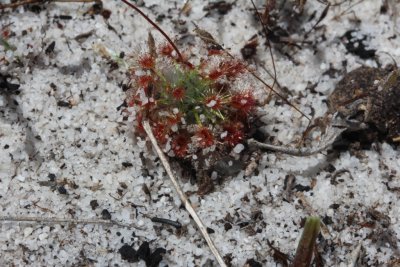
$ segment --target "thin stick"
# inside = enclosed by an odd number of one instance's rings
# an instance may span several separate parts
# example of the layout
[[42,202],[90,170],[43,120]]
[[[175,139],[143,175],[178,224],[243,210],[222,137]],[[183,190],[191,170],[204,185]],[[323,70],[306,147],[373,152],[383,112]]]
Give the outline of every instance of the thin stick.
[[274,89],[273,89],[277,81],[277,75],[275,63],[274,58],[272,51],[272,47],[270,41],[268,37],[268,31],[262,20],[262,19],[255,5],[253,0],[251,0],[251,2],[264,31],[265,37],[267,41],[267,45],[269,50],[269,53],[271,57],[273,69],[273,83],[271,86],[269,85],[256,74],[252,71],[248,69],[253,76],[262,83],[270,90],[276,94],[279,97],[285,101],[288,105],[292,107],[301,114],[309,121],[311,121],[311,119],[298,108],[293,104],[291,103],[284,97]]
[[248,70],[252,75],[254,77],[258,80],[270,90],[276,94],[279,97],[286,103],[290,106],[292,107],[301,114],[309,121],[311,121],[311,118],[309,117],[293,104],[282,95],[279,93],[269,85],[260,77],[253,71],[249,69]]
[[[266,86],[262,88],[267,92],[271,91],[274,93],[290,106],[292,107],[308,120],[311,121],[311,119],[298,108],[289,101],[282,95],[276,90],[272,87],[275,85],[276,81],[276,72],[274,69],[275,76],[273,86],[269,85],[258,75],[252,70],[250,68],[248,64],[245,64],[245,68],[250,74],[264,85]],[[196,28],[195,32],[197,32],[199,37],[200,37],[203,41],[211,43],[218,46],[224,53],[230,57],[230,58],[235,59],[235,57],[221,45],[217,42],[215,40],[209,33],[205,31],[200,29],[197,25],[193,23],[194,24]]]
[[273,79],[274,81],[271,87],[273,88],[277,80],[277,75],[275,63],[271,45],[270,41],[268,37],[268,32],[266,27],[262,20],[261,16],[258,11],[256,6],[255,5],[253,0],[251,0],[251,2],[259,20],[262,26],[265,35],[266,41],[267,39],[267,44],[269,48],[269,52],[271,57],[273,68],[274,74]]
[[253,139],[249,139],[247,143],[251,146],[259,147],[258,148],[270,150],[283,153],[294,156],[310,156],[321,152],[329,148],[346,128],[340,128],[342,129],[337,129],[332,135],[327,137],[326,140],[323,141],[323,145],[319,147],[315,148],[293,148],[282,146],[277,146],[269,144],[259,142]]
[[43,1],[41,0],[26,0],[24,1],[20,1],[15,3],[5,4],[0,4],[0,9],[11,8],[15,8],[19,6],[28,4],[39,3]]
[[57,224],[62,223],[85,224],[92,224],[111,225],[116,225],[122,227],[130,228],[134,227],[137,228],[135,225],[131,224],[125,224],[112,220],[90,219],[72,219],[62,218],[40,217],[30,217],[20,216],[22,217],[16,216],[0,216],[0,221],[5,222],[31,222],[44,223]]
[[175,44],[165,32],[153,21],[137,7],[126,0],[122,0],[123,2],[135,10],[145,19],[155,28],[163,35],[172,46],[176,52],[179,58],[182,62],[185,62],[182,55],[179,50]]
[[[42,0],[24,0],[13,3],[7,4],[0,4],[0,10],[2,9],[11,8],[15,8],[23,5],[34,4],[43,4],[48,1]],[[88,3],[93,2],[97,2],[100,0],[52,0],[48,2],[61,2],[68,3],[73,2]]]
[[101,2],[101,0],[51,0],[54,2],[62,2],[66,3],[79,2],[87,3],[94,2]]
[[154,136],[148,121],[143,121],[143,127],[146,132],[162,163],[171,181],[181,200],[184,204],[186,209],[192,217],[196,223],[199,229],[202,234],[220,266],[226,267],[225,263],[214,244],[212,240],[207,232],[206,228],[194,209],[191,205],[187,197],[183,192],[174,175],[167,159],[162,151],[159,146]]

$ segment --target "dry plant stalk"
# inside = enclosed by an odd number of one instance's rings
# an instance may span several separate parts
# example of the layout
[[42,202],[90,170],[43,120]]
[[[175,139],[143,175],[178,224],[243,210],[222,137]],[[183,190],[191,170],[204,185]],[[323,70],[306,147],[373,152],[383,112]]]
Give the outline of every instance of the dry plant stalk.
[[84,3],[97,2],[102,2],[98,0],[52,0],[48,1],[42,0],[23,0],[21,1],[14,2],[7,4],[0,4],[0,11],[1,9],[12,8],[16,8],[20,6],[32,4],[43,4],[46,2],[59,2],[63,3],[78,2]]
[[190,203],[188,199],[182,190],[175,177],[173,173],[169,163],[166,157],[160,148],[151,129],[149,122],[147,120],[143,122],[143,127],[157,153],[170,179],[181,200],[184,204],[186,209],[193,218],[211,250],[218,262],[220,266],[226,267],[226,265],[219,252],[215,246],[205,227],[203,223]]
[[59,224],[63,223],[82,224],[90,224],[111,225],[111,226],[116,225],[122,227],[130,228],[134,227],[137,228],[135,225],[131,224],[125,224],[112,220],[90,219],[74,219],[60,218],[42,217],[38,217],[16,216],[0,216],[0,221],[5,222],[31,222],[40,223]]
[[262,149],[269,150],[295,156],[303,157],[317,154],[329,148],[343,132],[347,129],[346,127],[336,128],[331,127],[330,133],[325,136],[324,140],[320,141],[321,145],[316,147],[294,148],[282,146],[278,146],[259,142],[253,139],[249,139],[247,142],[249,146],[253,146]]

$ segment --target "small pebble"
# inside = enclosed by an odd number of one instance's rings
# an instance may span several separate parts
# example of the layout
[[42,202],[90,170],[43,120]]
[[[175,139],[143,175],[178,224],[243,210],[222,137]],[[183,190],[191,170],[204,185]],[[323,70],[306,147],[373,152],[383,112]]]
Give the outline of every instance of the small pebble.
[[24,229],[24,237],[28,237],[33,232],[33,228],[29,227],[28,227]]
[[41,240],[42,241],[48,237],[48,233],[42,233],[38,236],[39,240]]
[[234,150],[233,148],[234,153],[239,154],[243,151],[244,147],[244,145],[242,144],[237,144],[234,148]]
[[26,178],[25,177],[21,175],[17,175],[16,178],[18,181],[23,182],[24,182]]

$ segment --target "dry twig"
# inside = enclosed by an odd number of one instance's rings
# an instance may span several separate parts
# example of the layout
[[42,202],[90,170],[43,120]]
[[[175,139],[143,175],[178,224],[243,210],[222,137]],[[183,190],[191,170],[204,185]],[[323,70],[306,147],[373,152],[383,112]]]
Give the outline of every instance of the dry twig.
[[169,177],[186,209],[193,218],[202,234],[211,250],[221,267],[226,267],[225,263],[214,244],[207,231],[206,228],[194,209],[191,205],[188,199],[182,190],[175,177],[173,173],[169,163],[166,157],[160,148],[154,136],[148,121],[144,121],[143,124],[144,130],[145,130],[163,165]]
[[293,148],[268,144],[259,142],[253,139],[248,140],[248,145],[257,147],[261,149],[265,149],[290,155],[294,156],[298,156],[302,157],[309,156],[319,153],[325,150],[331,146],[337,138],[344,131],[341,129],[338,131],[327,140],[326,141],[322,146],[315,148]]

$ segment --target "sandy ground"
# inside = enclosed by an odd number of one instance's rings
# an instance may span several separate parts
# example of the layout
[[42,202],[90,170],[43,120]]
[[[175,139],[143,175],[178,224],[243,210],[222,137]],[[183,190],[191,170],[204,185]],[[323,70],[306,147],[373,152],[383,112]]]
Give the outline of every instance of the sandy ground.
[[[92,4],[54,3],[2,12],[0,19],[2,37],[13,49],[0,46],[0,74],[12,76],[7,82],[20,85],[19,94],[2,92],[0,96],[0,216],[89,219],[110,219],[134,226],[128,227],[93,224],[60,224],[1,222],[0,243],[1,266],[128,266],[133,264],[121,258],[120,248],[127,244],[136,248],[148,241],[151,249],[164,248],[166,252],[159,266],[213,266],[215,261],[199,232],[180,202],[159,161],[145,140],[134,136],[132,132],[132,117],[125,121],[118,108],[126,98],[121,86],[125,79],[125,67],[113,69],[100,51],[105,48],[115,60],[122,51],[127,56],[139,53],[146,48],[147,32],[151,30],[159,42],[164,40],[139,15],[118,1],[104,1],[104,8],[112,11],[109,18],[104,14],[87,14]],[[399,194],[400,153],[398,149],[384,142],[379,142],[364,150],[346,150],[306,157],[294,157],[271,152],[261,154],[260,163],[254,175],[245,178],[242,172],[218,185],[214,192],[202,197],[191,193],[190,200],[211,232],[216,245],[232,266],[242,266],[250,258],[266,266],[275,266],[274,251],[267,243],[293,257],[302,228],[301,223],[308,215],[319,215],[323,220],[325,227],[318,240],[318,249],[326,266],[350,266],[352,252],[361,243],[360,266],[389,266],[399,262],[400,213]],[[292,102],[308,115],[321,116],[327,112],[326,100],[344,74],[360,66],[378,66],[400,61],[399,20],[395,14],[400,4],[391,4],[386,12],[382,12],[382,1],[365,0],[360,3],[349,1],[339,6],[332,6],[318,28],[310,33],[307,39],[310,43],[298,49],[275,44],[274,52],[278,81]],[[210,32],[236,56],[241,58],[240,49],[255,34],[260,33],[260,24],[253,18],[250,1],[238,1],[224,15],[215,10],[205,11],[208,1],[193,0],[189,16],[178,13],[184,1],[144,1],[143,10],[158,22],[181,45],[201,42],[193,37],[193,22]],[[308,122],[300,114],[274,96],[269,103],[259,109],[270,141],[279,144],[296,144]],[[304,34],[312,28],[326,6],[317,1],[308,0],[300,21],[292,20],[292,40],[303,40]],[[362,58],[346,49],[342,36],[354,29],[367,37],[367,49],[375,50],[375,58]],[[271,58],[262,40],[253,62],[262,77],[270,81],[262,66],[271,69]],[[150,221],[153,216],[178,221],[184,226],[180,229]],[[180,183],[186,192],[196,191],[197,187],[184,178]],[[286,189],[286,183],[293,175],[295,179],[292,190]],[[145,266],[144,260],[133,265]],[[291,58],[284,55],[285,50],[290,52]]]

